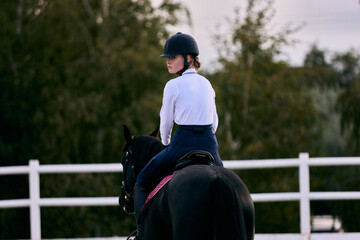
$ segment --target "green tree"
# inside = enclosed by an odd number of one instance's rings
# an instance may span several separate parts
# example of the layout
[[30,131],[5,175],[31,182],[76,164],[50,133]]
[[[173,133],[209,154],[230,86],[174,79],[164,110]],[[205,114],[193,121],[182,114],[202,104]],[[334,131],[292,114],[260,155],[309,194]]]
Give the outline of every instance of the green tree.
[[240,158],[285,157],[296,156],[301,151],[315,150],[308,141],[318,134],[312,127],[314,123],[316,112],[311,98],[306,91],[306,86],[299,80],[291,67],[283,62],[278,62],[274,60],[283,45],[291,44],[290,35],[299,28],[283,28],[277,33],[269,34],[266,27],[273,17],[272,7],[273,1],[264,1],[267,2],[250,0],[248,4],[244,21],[239,15],[234,23],[231,42],[222,38],[220,33],[217,37],[218,41],[224,45],[220,46],[234,55],[225,54],[221,56],[222,69],[213,76],[214,84],[217,89],[217,99],[219,106],[219,113],[222,124],[219,128],[219,136],[221,140],[222,154],[227,158],[233,159],[235,157]]
[[328,64],[325,57],[326,54],[324,50],[319,49],[317,45],[313,45],[308,53],[306,54],[304,62],[304,67],[310,68],[323,67],[327,67],[329,66],[329,62]]
[[346,137],[348,135],[348,146],[351,154],[356,155],[360,155],[360,85],[360,54],[354,50],[349,50],[348,52],[341,54],[336,54],[333,59],[333,64],[340,78],[343,87],[338,99],[338,103],[337,108],[341,116],[341,128]]
[[326,59],[328,52],[319,48],[317,45],[313,45],[309,50],[305,57],[303,67],[296,68],[295,70],[299,80],[307,86],[309,94],[311,95],[314,100],[314,105],[317,110],[317,128],[321,128],[321,135],[317,140],[317,144],[321,149],[321,155],[328,156],[343,156],[348,154],[345,145],[346,145],[345,140],[341,133],[340,124],[340,115],[336,110],[336,106],[337,98],[340,92],[341,79],[336,72],[333,66],[333,64]]
[[[341,129],[346,141],[349,153],[352,156],[358,156],[360,153],[360,53],[353,49],[351,49],[344,53],[335,54],[332,61],[333,66],[341,80],[341,85],[342,87],[337,100],[337,109],[340,116],[340,123]],[[335,216],[339,216],[343,223],[345,231],[358,232],[360,223],[354,214],[355,213],[360,211],[360,201],[338,201],[331,204]],[[341,186],[341,190],[360,191],[359,183],[360,167],[348,167],[346,168],[342,168],[341,174],[337,175],[338,179],[337,183]]]
[[350,84],[348,88],[344,89],[339,97],[338,102],[338,108],[341,114],[341,125],[343,133],[350,136],[348,140],[348,145],[352,154],[355,155],[360,155],[360,106],[359,108],[360,100],[360,76],[358,80]]
[[[317,124],[317,112],[312,97],[308,92],[308,87],[298,77],[295,70],[287,64],[275,60],[281,50],[281,46],[292,44],[291,35],[302,27],[288,25],[273,33],[267,27],[274,15],[273,7],[273,1],[248,0],[245,16],[241,16],[239,10],[230,34],[221,33],[215,37],[219,43],[221,56],[219,60],[222,65],[222,69],[208,78],[213,79],[217,94],[218,111],[221,124],[217,133],[222,159],[248,159],[297,157],[299,153],[305,151],[316,155],[320,150],[315,142],[320,134]],[[288,203],[256,203],[256,228],[258,233],[271,232],[299,232],[299,205],[295,202]],[[296,169],[282,169],[278,171],[261,170],[237,171],[244,180],[251,192],[298,191],[297,173]],[[231,39],[223,39],[225,35],[230,35]],[[274,217],[282,221],[273,221]]]
[[[351,154],[347,147],[347,136],[341,133],[341,121],[342,115],[337,109],[339,96],[342,94],[346,79],[353,74],[348,74],[349,70],[343,75],[340,70],[343,69],[340,54],[336,54],[330,61],[326,60],[328,52],[320,49],[315,44],[308,52],[304,61],[304,66],[297,69],[299,78],[309,87],[309,93],[313,96],[315,105],[318,112],[317,118],[318,126],[321,130],[321,137],[316,140],[321,149],[321,154],[325,156],[346,156]],[[355,167],[311,167],[311,191],[350,191],[359,190],[357,183],[359,168]],[[349,219],[354,219],[354,209],[358,209],[358,203],[355,201],[329,201],[311,201],[311,210],[313,215],[332,215],[340,218],[345,231],[358,231],[355,226],[359,226],[353,220],[349,221]],[[353,63],[349,65],[355,66]]]
[[[3,1],[0,13],[2,25],[1,29],[0,68],[1,128],[0,149],[1,158],[0,165],[26,165],[29,159],[36,158],[43,164],[68,163],[92,163],[119,162],[122,152],[122,124],[127,123],[137,133],[150,132],[158,123],[158,114],[161,104],[162,87],[168,77],[163,64],[158,57],[161,53],[163,43],[169,36],[166,27],[177,23],[179,15],[188,13],[181,5],[170,0],[165,0],[158,8],[154,8],[149,0],[119,0],[113,1],[84,0],[80,1],[60,0],[49,1],[39,0],[23,1]],[[43,237],[55,238],[124,235],[130,231],[130,227],[136,227],[133,217],[120,214],[121,210],[93,208],[73,208],[57,209],[42,209],[43,223]],[[75,176],[63,175],[56,176],[50,175],[42,176],[41,197],[78,196],[116,196],[120,190],[120,175],[79,174]],[[0,210],[0,238],[29,238],[28,209]],[[0,177],[1,199],[28,197],[27,177]],[[82,190],[74,190],[72,186],[76,186]],[[102,221],[96,221],[100,215]]]

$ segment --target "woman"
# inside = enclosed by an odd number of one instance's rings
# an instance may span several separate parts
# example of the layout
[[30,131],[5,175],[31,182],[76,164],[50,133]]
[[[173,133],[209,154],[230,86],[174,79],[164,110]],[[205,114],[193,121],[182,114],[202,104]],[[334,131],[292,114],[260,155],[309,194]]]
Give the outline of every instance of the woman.
[[[202,150],[210,152],[214,157],[216,165],[223,166],[222,162],[219,155],[217,142],[215,134],[218,124],[218,119],[215,102],[215,93],[209,81],[203,76],[196,74],[201,65],[198,58],[199,52],[197,44],[194,38],[187,34],[184,34],[179,32],[168,39],[165,44],[164,49],[164,53],[159,57],[167,57],[167,67],[170,74],[179,74],[179,77],[168,81],[164,89],[162,107],[160,113],[160,133],[162,143],[166,148],[152,159],[139,174],[135,188],[135,210],[138,226],[138,234],[137,239],[143,239],[143,222],[140,215],[141,209],[146,199],[146,190],[153,181],[166,173],[171,172],[174,168],[178,159],[187,153],[193,150]],[[174,121],[179,126],[175,133],[172,141],[170,142],[173,125]]]

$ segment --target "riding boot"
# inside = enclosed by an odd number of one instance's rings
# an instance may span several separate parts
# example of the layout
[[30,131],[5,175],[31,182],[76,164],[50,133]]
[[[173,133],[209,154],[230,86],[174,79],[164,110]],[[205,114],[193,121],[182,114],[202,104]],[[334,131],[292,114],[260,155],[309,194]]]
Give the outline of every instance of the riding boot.
[[134,191],[134,202],[135,212],[138,230],[137,228],[137,237],[139,240],[143,240],[144,238],[144,219],[141,213],[141,210],[146,201],[147,197],[145,190],[145,188],[137,184],[135,184]]

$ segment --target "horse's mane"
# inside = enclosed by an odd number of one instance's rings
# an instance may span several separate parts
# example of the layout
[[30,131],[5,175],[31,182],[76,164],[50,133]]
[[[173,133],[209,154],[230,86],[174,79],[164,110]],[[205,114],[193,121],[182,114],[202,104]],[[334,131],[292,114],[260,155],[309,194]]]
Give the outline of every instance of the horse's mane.
[[133,158],[135,159],[134,166],[135,175],[137,176],[143,167],[157,154],[163,149],[161,142],[158,138],[150,136],[135,136],[133,139],[132,146],[132,150]]

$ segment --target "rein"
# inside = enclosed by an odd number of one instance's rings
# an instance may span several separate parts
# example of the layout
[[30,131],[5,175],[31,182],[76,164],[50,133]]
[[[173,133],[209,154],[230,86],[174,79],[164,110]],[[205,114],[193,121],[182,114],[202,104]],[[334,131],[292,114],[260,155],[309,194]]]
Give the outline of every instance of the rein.
[[137,233],[137,229],[133,231],[126,239],[126,240],[130,240],[131,237],[136,233]]

